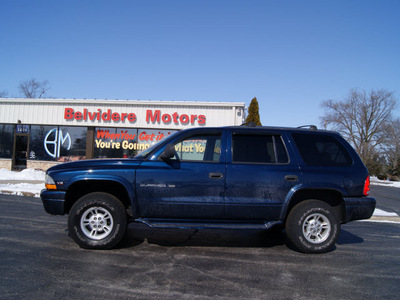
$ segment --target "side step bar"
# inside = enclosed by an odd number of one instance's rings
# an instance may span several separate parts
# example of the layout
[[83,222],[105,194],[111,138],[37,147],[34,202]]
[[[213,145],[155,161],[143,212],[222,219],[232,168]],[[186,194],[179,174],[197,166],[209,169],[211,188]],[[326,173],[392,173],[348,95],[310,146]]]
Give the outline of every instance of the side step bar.
[[144,224],[150,227],[157,228],[168,228],[191,229],[226,229],[249,230],[263,230],[268,229],[276,225],[282,224],[282,221],[274,221],[253,223],[237,222],[228,222],[216,221],[182,220],[173,220],[157,219],[139,218],[134,221],[139,222]]

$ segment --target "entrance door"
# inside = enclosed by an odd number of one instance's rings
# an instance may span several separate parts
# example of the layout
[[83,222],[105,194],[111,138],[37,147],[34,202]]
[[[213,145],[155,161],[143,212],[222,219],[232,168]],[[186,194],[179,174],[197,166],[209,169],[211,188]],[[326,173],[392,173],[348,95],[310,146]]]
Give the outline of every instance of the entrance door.
[[28,135],[15,135],[14,144],[13,168],[15,170],[21,170],[26,169],[27,165],[28,149]]

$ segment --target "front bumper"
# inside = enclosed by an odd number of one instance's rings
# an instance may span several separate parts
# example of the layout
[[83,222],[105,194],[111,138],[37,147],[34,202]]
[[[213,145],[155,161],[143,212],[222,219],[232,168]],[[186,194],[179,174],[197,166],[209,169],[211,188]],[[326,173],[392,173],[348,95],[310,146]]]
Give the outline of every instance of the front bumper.
[[45,211],[50,214],[55,215],[64,215],[65,213],[64,209],[65,199],[66,192],[64,191],[42,190],[40,196],[42,200]]
[[348,198],[344,198],[345,206],[345,211],[346,215],[345,216],[344,223],[351,221],[365,219],[369,219],[372,215],[375,209],[376,204],[376,200],[371,197],[356,197],[352,198],[346,197]]

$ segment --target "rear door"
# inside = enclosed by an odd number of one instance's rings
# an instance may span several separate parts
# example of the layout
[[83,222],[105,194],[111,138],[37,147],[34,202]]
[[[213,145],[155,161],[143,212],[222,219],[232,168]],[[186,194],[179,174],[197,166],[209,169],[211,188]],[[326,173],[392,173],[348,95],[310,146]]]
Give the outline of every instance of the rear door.
[[228,156],[226,179],[225,218],[230,219],[253,220],[275,220],[279,219],[281,210],[286,197],[292,188],[301,183],[301,174],[297,164],[294,160],[291,150],[285,143],[280,132],[272,132],[261,130],[242,130],[238,129],[232,131],[228,138],[231,145],[231,151]]

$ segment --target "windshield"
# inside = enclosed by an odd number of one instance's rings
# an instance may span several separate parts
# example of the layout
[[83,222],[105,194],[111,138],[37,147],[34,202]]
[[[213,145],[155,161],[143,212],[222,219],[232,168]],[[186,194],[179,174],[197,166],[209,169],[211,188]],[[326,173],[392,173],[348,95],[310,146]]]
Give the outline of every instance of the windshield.
[[179,131],[177,131],[169,136],[165,139],[161,141],[158,142],[134,157],[136,159],[147,159],[152,152],[159,147],[164,144],[168,143]]

